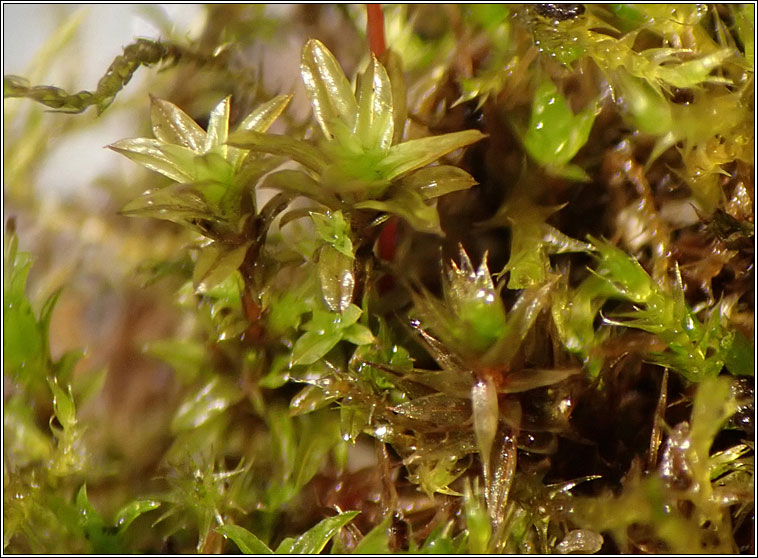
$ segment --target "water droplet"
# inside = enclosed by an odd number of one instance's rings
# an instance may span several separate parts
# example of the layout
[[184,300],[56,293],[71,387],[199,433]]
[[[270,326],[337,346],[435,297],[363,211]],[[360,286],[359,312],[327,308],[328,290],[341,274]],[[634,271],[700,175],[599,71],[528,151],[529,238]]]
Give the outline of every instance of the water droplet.
[[535,129],[539,130],[543,128],[544,124],[541,120],[540,122],[539,122],[535,125]]

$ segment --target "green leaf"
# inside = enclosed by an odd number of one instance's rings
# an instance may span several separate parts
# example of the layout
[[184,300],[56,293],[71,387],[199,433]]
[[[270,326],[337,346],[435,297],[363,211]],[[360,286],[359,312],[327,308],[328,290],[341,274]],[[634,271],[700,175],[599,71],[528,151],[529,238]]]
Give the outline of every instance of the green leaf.
[[710,75],[712,71],[722,65],[724,61],[736,55],[736,50],[729,48],[723,48],[695,59],[672,65],[658,65],[655,72],[657,78],[675,87],[682,88],[690,88],[705,82],[729,82],[724,78]]
[[392,88],[385,68],[373,56],[367,69],[358,79],[358,113],[355,131],[365,150],[376,149],[385,151],[391,147],[394,130]]
[[204,150],[206,143],[206,132],[189,116],[182,110],[171,102],[159,99],[151,95],[151,113],[152,127],[155,138],[164,143],[180,145],[199,154]]
[[361,202],[354,205],[356,209],[371,209],[397,215],[403,218],[416,230],[442,236],[442,231],[437,210],[434,205],[428,205],[417,191],[406,189],[400,189],[388,199],[383,201],[371,200]]
[[226,97],[210,113],[207,133],[205,145],[202,151],[204,153],[209,152],[210,150],[218,147],[220,150],[219,154],[226,159],[226,143],[228,139],[229,129],[230,105],[231,97]]
[[341,331],[337,330],[326,331],[326,330],[307,331],[297,339],[292,351],[291,366],[312,364],[328,353],[341,340],[342,336]]
[[171,429],[173,433],[177,433],[197,428],[213,418],[223,413],[230,407],[243,399],[244,393],[234,380],[221,376],[215,376],[183,403],[179,408],[171,423]]
[[311,102],[315,116],[326,138],[332,139],[334,134],[332,127],[339,120],[351,130],[355,128],[358,106],[352,88],[341,67],[329,50],[319,40],[311,39],[304,46],[301,59],[301,72],[307,95]]
[[246,529],[237,525],[229,524],[216,527],[216,531],[226,537],[230,538],[237,546],[243,554],[273,554],[273,551],[262,541],[255,535]]
[[320,553],[332,537],[343,527],[359,514],[359,511],[343,512],[336,516],[325,519],[296,539],[289,538],[284,540],[275,551],[276,554],[316,554]]
[[343,252],[337,250],[330,245],[323,245],[319,252],[318,268],[319,279],[324,300],[331,311],[341,313],[351,304],[355,282],[353,270],[354,258],[346,256]]
[[114,521],[119,533],[123,534],[136,518],[159,507],[162,503],[156,500],[142,499],[138,499],[129,503],[123,507],[116,513]]
[[388,516],[380,523],[373,528],[370,532],[365,535],[354,549],[352,554],[388,554],[392,553],[389,547],[389,543],[391,531],[391,522],[392,518]]
[[249,243],[238,246],[230,246],[214,243],[201,250],[193,275],[193,283],[198,294],[206,293],[225,280],[240,267],[247,253]]
[[164,175],[174,181],[184,183],[194,181],[193,172],[195,153],[188,148],[176,146],[169,154],[163,149],[167,146],[160,140],[148,138],[136,138],[117,141],[107,147],[121,154],[149,169]]
[[382,175],[386,180],[392,180],[424,166],[455,150],[465,147],[487,137],[477,130],[465,130],[448,134],[411,140],[392,146],[387,157],[382,160],[380,164]]
[[599,111],[599,106],[596,102],[575,116],[566,100],[558,91],[554,83],[548,79],[541,84],[535,93],[530,121],[524,139],[524,146],[531,157],[541,164],[553,167],[560,167],[567,164],[588,140],[595,118]]
[[274,188],[297,195],[302,195],[331,208],[335,208],[340,206],[340,202],[338,198],[330,192],[326,191],[321,184],[308,175],[300,171],[287,169],[279,171],[267,176],[264,182],[264,187],[269,188]]
[[452,526],[452,521],[435,528],[425,541],[421,549],[421,554],[448,555],[462,553],[457,551],[455,542],[450,535],[450,531]]
[[449,165],[440,165],[423,168],[403,177],[400,182],[400,188],[414,190],[419,192],[424,200],[430,200],[447,194],[451,192],[467,189],[477,184],[476,180],[467,172],[457,167]]
[[343,334],[343,338],[347,341],[356,345],[364,345],[373,343],[375,339],[371,331],[368,327],[356,323],[345,328]]
[[259,106],[243,119],[237,128],[238,132],[247,130],[261,132],[265,132],[282,113],[292,99],[293,95],[280,95]]
[[325,166],[322,153],[307,142],[302,140],[283,135],[264,133],[253,130],[242,130],[231,133],[228,144],[253,151],[290,157],[295,161],[316,172],[322,172]]
[[308,414],[322,408],[335,400],[336,397],[325,393],[323,389],[314,385],[308,385],[292,398],[289,409],[292,416],[296,416]]
[[549,255],[570,252],[587,252],[592,249],[590,245],[568,237],[545,221],[564,206],[538,206],[520,189],[522,193],[516,193],[498,212],[488,223],[492,224],[509,225],[511,230],[511,254],[508,262],[501,273],[510,272],[507,288],[512,289],[520,289],[543,284],[551,271]]
[[123,215],[150,217],[166,220],[183,225],[192,224],[199,232],[203,230],[193,223],[199,220],[212,218],[212,212],[202,192],[193,184],[173,184],[160,189],[147,191],[139,197],[126,204],[121,211]]
[[66,392],[60,387],[56,379],[48,379],[48,384],[53,394],[53,404],[54,412],[56,417],[63,427],[64,431],[73,428],[76,424],[76,411],[70,386]]
[[386,70],[391,84],[392,116],[394,121],[393,128],[393,135],[391,144],[397,144],[401,142],[407,118],[407,87],[404,74],[401,56],[390,47],[379,57],[382,64]]
[[6,371],[10,372],[17,380],[22,380],[25,384],[43,382],[46,371],[46,355],[43,353],[48,341],[42,337],[42,329],[26,296],[25,291],[27,278],[31,265],[31,258],[28,254],[16,252],[15,235],[10,242],[10,249],[6,254],[4,292],[3,321],[3,363]]
[[475,481],[473,490],[467,478],[463,491],[463,506],[466,516],[466,528],[468,531],[468,551],[472,554],[486,554],[489,548],[490,537],[492,536],[492,525],[485,505],[482,497],[479,493],[479,485]]

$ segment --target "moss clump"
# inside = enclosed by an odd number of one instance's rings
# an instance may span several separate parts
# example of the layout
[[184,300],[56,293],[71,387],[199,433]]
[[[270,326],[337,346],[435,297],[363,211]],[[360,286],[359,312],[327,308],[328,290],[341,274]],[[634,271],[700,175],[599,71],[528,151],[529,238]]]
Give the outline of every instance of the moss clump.
[[[19,125],[6,132],[7,221],[4,284],[4,548],[7,552],[480,553],[753,552],[754,511],[754,105],[753,7],[748,5],[524,5],[426,6],[298,6],[285,17],[264,6],[208,6],[204,32],[195,39],[138,40],[117,57],[94,91],[76,93],[5,76],[5,98],[29,98],[58,111],[76,113],[128,110],[145,122],[139,138],[112,138],[109,150],[136,163],[126,177],[115,172],[101,180],[105,209],[74,202],[58,206],[25,190],[46,158],[40,139],[55,122],[65,144],[72,116],[19,112],[20,100],[5,100],[6,115]],[[301,50],[293,75],[305,88],[276,94],[262,56],[295,37]],[[151,95],[138,90],[138,107],[125,100],[131,76],[141,66],[168,65],[148,77]],[[77,331],[87,350],[59,350],[68,331]],[[64,49],[55,64],[76,62]],[[70,247],[89,238],[80,256]],[[35,255],[18,251],[19,236]],[[64,44],[71,26],[51,43]]]

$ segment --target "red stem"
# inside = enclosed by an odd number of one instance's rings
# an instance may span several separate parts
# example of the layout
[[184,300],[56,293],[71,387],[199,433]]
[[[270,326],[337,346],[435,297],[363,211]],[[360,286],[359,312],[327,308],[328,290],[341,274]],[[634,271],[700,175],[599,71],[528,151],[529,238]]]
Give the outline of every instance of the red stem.
[[366,4],[367,16],[367,31],[370,49],[373,54],[378,57],[386,51],[386,46],[384,32],[384,19],[380,4]]

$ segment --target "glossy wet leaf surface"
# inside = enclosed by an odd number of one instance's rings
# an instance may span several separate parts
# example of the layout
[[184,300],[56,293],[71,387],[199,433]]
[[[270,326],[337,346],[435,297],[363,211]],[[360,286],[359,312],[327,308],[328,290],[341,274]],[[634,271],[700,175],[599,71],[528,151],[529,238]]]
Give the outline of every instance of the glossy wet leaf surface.
[[[587,141],[598,111],[597,107],[592,105],[575,115],[563,97],[552,82],[546,81],[539,86],[534,96],[531,116],[524,140],[525,149],[538,162],[560,173]],[[581,177],[583,173],[578,169],[570,175]],[[572,169],[577,167],[567,167]]]

